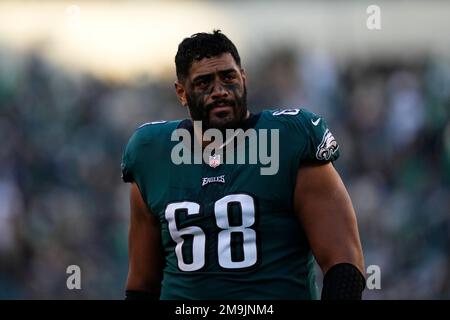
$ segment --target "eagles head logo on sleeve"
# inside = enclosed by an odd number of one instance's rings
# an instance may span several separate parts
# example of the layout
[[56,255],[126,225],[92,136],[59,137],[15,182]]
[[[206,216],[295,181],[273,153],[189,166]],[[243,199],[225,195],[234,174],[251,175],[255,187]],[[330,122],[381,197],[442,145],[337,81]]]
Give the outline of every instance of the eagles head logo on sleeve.
[[331,132],[327,129],[326,130],[323,137],[321,142],[317,148],[316,157],[319,160],[326,160],[326,161],[330,160],[334,153],[338,150],[339,146],[337,142]]

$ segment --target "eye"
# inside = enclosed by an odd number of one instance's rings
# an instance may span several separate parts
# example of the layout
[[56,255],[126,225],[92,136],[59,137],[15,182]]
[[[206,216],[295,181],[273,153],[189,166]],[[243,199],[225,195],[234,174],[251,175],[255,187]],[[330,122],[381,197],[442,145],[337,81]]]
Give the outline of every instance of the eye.
[[233,81],[236,77],[234,73],[227,73],[229,74],[225,74],[223,78],[226,81]]
[[209,83],[209,81],[205,79],[200,79],[196,81],[194,82],[196,83],[194,83],[196,87],[201,88],[202,88],[206,87]]

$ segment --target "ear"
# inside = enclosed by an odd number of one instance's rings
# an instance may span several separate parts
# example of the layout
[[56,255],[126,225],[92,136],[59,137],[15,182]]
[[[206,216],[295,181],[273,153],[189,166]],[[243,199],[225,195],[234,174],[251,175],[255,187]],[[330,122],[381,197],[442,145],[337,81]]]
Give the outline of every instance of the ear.
[[185,107],[189,106],[188,105],[186,95],[186,91],[183,85],[180,81],[176,80],[174,84],[177,97],[181,104],[182,105]]
[[247,73],[246,75],[245,69],[241,68],[241,74],[243,81],[244,85],[246,85],[247,77]]

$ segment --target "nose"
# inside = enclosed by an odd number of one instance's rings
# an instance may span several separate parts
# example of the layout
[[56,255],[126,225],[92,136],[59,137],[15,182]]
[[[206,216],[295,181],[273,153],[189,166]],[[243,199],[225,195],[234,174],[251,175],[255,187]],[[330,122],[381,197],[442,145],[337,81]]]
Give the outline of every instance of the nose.
[[216,82],[215,82],[212,88],[211,94],[211,98],[215,100],[218,99],[227,97],[229,94],[227,89],[218,81]]

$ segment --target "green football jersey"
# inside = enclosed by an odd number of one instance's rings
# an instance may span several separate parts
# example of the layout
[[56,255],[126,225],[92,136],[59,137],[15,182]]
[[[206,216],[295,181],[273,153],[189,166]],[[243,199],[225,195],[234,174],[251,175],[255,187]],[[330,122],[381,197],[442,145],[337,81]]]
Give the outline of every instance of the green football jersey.
[[147,123],[138,128],[130,139],[125,149],[122,161],[122,177],[125,182],[135,182],[150,210],[160,222],[162,243],[165,255],[165,262],[160,299],[317,299],[313,257],[308,242],[293,208],[293,196],[299,167],[306,163],[335,161],[339,155],[338,145],[328,128],[324,119],[304,109],[287,109],[283,110],[268,110],[252,115],[245,121],[243,129],[268,130],[277,129],[279,134],[279,164],[277,174],[267,175],[261,174],[261,168],[268,164],[230,164],[225,163],[175,164],[172,160],[172,149],[180,142],[171,140],[173,130],[182,128],[193,133],[191,120]]

